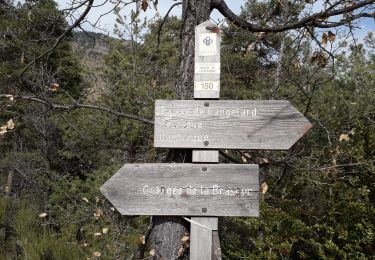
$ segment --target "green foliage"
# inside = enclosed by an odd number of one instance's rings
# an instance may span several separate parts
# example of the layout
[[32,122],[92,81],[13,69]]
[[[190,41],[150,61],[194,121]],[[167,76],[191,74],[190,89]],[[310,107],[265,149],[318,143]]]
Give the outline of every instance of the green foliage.
[[[21,91],[33,89],[33,91],[42,92],[47,95],[50,90],[50,85],[56,83],[73,97],[77,98],[81,94],[82,88],[80,81],[80,71],[77,59],[72,54],[71,46],[64,40],[47,59],[42,59],[43,63],[39,62],[34,66],[24,72],[22,80],[19,78],[25,67],[37,57],[44,52],[51,48],[59,36],[63,33],[67,26],[62,12],[57,10],[55,1],[50,0],[39,0],[16,5],[10,1],[6,1],[0,7],[0,29],[2,37],[0,39],[0,59],[3,61],[0,65],[0,84],[8,94],[20,93]],[[20,86],[20,79],[23,85]],[[69,34],[65,40],[68,40]]]
[[67,240],[54,230],[54,224],[47,219],[38,217],[38,212],[36,206],[30,204],[30,200],[24,201],[17,201],[4,198],[0,198],[0,226],[3,231],[2,236],[0,236],[1,246],[1,251],[0,258],[7,259],[23,258],[22,256],[32,259],[78,259],[83,258],[85,254],[72,242]]
[[[375,93],[374,83],[375,56],[370,52],[373,41],[371,34],[366,40],[368,47],[353,46],[349,53],[338,55],[335,69],[312,62],[311,58],[314,51],[309,39],[296,40],[292,34],[264,34],[246,33],[230,24],[223,32],[221,92],[224,99],[288,99],[314,123],[314,127],[290,152],[232,151],[226,153],[240,162],[261,164],[261,180],[267,183],[269,189],[261,198],[260,218],[221,218],[220,226],[221,245],[225,259],[371,259],[375,253],[374,243],[375,221],[375,167],[374,163],[375,143],[374,105]],[[14,102],[7,97],[1,99],[0,127],[13,117],[17,127],[0,136],[0,192],[5,195],[0,199],[0,259],[88,259],[99,253],[105,259],[129,258],[137,252],[149,223],[148,217],[122,217],[101,195],[99,188],[122,164],[136,162],[160,162],[166,155],[152,147],[153,139],[153,126],[98,110],[47,111],[44,106],[23,102]],[[181,20],[175,17],[168,18],[158,38],[161,19],[149,24],[143,23],[136,11],[132,13],[131,22],[123,18],[118,13],[116,31],[119,39],[101,38],[107,53],[96,53],[90,64],[83,64],[88,53],[83,51],[77,60],[67,37],[48,59],[41,62],[48,73],[44,75],[38,63],[26,72],[26,85],[20,84],[18,77],[21,69],[36,56],[45,51],[66,28],[66,22],[52,1],[42,0],[16,6],[9,4],[0,7],[0,28],[4,35],[0,39],[0,78],[1,94],[29,93],[28,86],[39,94],[61,103],[71,104],[73,98],[85,103],[149,119],[153,119],[155,99],[174,99],[173,86],[177,77]],[[245,19],[278,24],[284,18],[277,8],[280,1],[267,1],[260,3],[249,1],[241,14]],[[87,74],[91,73],[93,62],[98,66],[102,92],[93,94],[88,90],[95,87]],[[83,34],[79,34],[81,47],[92,48]],[[49,89],[50,83],[58,83],[62,90],[54,92]],[[303,5],[294,7],[291,20],[298,15]],[[48,32],[51,37],[44,41],[40,37]],[[273,14],[265,16],[266,10],[272,10]],[[81,77],[84,72],[86,77],[84,84]]]

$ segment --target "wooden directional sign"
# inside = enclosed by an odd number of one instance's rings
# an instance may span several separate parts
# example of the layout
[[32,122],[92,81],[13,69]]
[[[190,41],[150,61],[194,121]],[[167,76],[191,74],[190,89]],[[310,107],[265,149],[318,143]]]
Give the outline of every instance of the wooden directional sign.
[[[211,21],[207,21],[200,24],[195,28],[195,65],[194,82],[194,98],[198,99],[207,98],[219,98],[220,86],[220,33],[217,27]],[[213,30],[211,29],[217,28],[217,30]]]
[[256,149],[279,150],[287,150],[311,128],[311,123],[287,101],[281,100],[221,100],[157,100],[155,106],[155,120],[154,147],[175,148],[236,149]]
[[164,164],[126,164],[101,187],[101,191],[122,215],[174,215],[197,216],[259,216],[259,188],[258,165],[246,164]]

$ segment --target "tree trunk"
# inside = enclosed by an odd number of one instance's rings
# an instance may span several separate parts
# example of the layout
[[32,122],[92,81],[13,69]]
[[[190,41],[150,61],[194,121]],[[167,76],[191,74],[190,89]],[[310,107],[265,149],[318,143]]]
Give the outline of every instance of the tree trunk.
[[[181,44],[180,51],[179,74],[179,78],[175,86],[176,93],[178,99],[193,99],[194,61],[195,26],[209,19],[211,11],[211,0],[184,0],[182,10],[182,26],[180,40]],[[189,259],[189,251],[187,247],[181,257],[181,250],[179,255],[179,250],[184,247],[181,238],[187,233],[189,233],[189,223],[181,217],[165,217],[155,216],[153,219],[153,227],[150,234],[149,241],[149,248],[154,250],[154,259],[162,259],[166,260],[177,259]],[[165,162],[191,162],[191,150],[176,149],[170,151],[170,155]]]
[[195,30],[195,26],[209,19],[211,11],[211,0],[184,0],[182,10],[182,26],[180,38],[181,45],[180,50],[179,75],[179,79],[175,87],[178,100],[179,99],[193,99],[194,62],[194,58]]

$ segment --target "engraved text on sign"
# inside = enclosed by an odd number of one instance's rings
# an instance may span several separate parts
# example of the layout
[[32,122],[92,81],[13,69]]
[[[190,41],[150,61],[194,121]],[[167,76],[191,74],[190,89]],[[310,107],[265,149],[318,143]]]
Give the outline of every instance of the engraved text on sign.
[[221,149],[256,149],[287,150],[312,127],[310,122],[287,101],[267,100],[269,101],[245,100],[212,100],[208,101],[200,100],[157,100],[155,107],[155,122],[154,147],[179,148],[198,148]]

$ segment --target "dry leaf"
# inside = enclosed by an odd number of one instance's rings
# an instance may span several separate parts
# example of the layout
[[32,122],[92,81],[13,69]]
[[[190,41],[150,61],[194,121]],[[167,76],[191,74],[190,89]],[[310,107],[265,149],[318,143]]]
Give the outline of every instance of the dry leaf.
[[102,256],[101,255],[101,253],[96,251],[97,252],[93,252],[93,256],[98,257]]
[[144,245],[146,243],[145,238],[145,236],[143,235],[140,237],[141,243],[142,244]]
[[339,138],[339,140],[340,142],[345,141],[349,141],[350,139],[348,134],[341,134]]
[[335,41],[336,37],[336,35],[330,31],[328,33],[328,40],[331,42]]
[[11,130],[14,129],[15,125],[12,119],[10,119],[7,123],[7,128]]
[[107,234],[109,229],[107,228],[103,228],[102,231],[103,234]]
[[5,97],[10,99],[10,101],[14,101],[14,96],[9,94],[4,94],[6,95],[0,95],[0,97]]
[[52,83],[50,87],[50,90],[54,92],[58,91],[60,86],[58,86],[60,85],[56,83]]
[[266,158],[260,158],[258,164],[260,165],[269,164],[269,160]]
[[44,218],[49,214],[45,213],[41,213],[40,215],[39,213],[39,218]]
[[300,70],[301,66],[300,62],[297,60],[293,60],[292,63],[293,68],[296,70]]
[[100,200],[99,197],[95,197],[96,204],[97,202],[98,204]]
[[143,0],[141,6],[143,11],[145,12],[147,10],[148,6],[148,1],[147,0]]
[[324,47],[328,46],[327,45],[328,37],[327,33],[324,32],[322,36],[322,40],[321,45]]
[[103,213],[101,209],[99,208],[97,208],[94,213],[94,215],[95,219],[99,219],[99,218],[102,214]]
[[320,52],[314,52],[311,58],[311,62],[315,63],[321,67],[324,68],[328,63],[328,58],[324,53]]
[[190,238],[189,235],[184,235],[181,240],[182,242],[186,242],[189,241]]
[[181,247],[178,252],[178,256],[179,258],[183,256],[184,255],[185,249],[184,247]]
[[182,246],[179,250],[178,253],[178,257],[182,257],[186,251],[186,249],[188,249],[190,245],[189,244],[190,236],[189,238],[189,233],[185,233],[181,240],[183,243],[182,242]]
[[267,192],[268,188],[268,186],[266,182],[263,182],[261,186],[261,193],[264,194]]
[[93,234],[95,235],[93,236],[101,236],[103,234],[99,232],[97,232]]
[[84,197],[81,199],[87,203],[90,201],[85,197]]
[[6,135],[4,134],[7,133],[7,126],[1,126],[0,129],[0,136],[2,135]]

